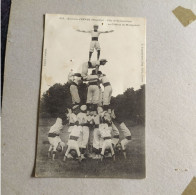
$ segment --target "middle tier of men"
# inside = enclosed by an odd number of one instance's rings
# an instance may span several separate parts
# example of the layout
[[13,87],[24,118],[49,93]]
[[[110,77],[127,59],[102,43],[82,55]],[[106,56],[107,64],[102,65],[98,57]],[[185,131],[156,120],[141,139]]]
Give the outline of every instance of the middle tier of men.
[[[68,81],[70,84],[70,91],[72,99],[72,106],[81,104],[81,102],[78,90],[78,85],[79,85],[83,82],[87,83],[88,88],[87,95],[87,99],[86,103],[87,107],[87,115],[89,115],[91,111],[95,116],[97,111],[97,107],[103,107],[103,110],[108,112],[111,113],[110,103],[112,94],[112,87],[106,75],[99,71],[99,67],[106,64],[108,60],[104,59],[101,59],[101,60],[89,62],[86,62],[82,64],[82,72],[80,73],[76,73],[70,72],[69,76],[68,77]],[[92,70],[91,74],[87,74],[89,69],[93,69]],[[101,84],[105,88],[102,92]]]

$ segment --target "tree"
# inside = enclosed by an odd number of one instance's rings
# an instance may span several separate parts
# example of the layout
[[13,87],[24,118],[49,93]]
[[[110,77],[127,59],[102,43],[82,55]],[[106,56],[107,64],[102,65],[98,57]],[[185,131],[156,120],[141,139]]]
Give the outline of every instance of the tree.
[[40,108],[40,112],[49,114],[52,117],[56,117],[60,114],[65,113],[67,108],[70,107],[71,103],[71,97],[69,89],[69,85],[67,82],[65,85],[57,84],[54,85],[47,90],[43,95],[41,99]]
[[[140,124],[144,124],[145,120],[145,85],[142,85],[141,88],[135,91],[133,88],[128,88],[124,93],[111,98],[111,105],[112,107],[115,111],[116,117],[120,120],[126,120],[126,119],[134,121]],[[71,96],[69,88],[71,84],[67,83],[63,85],[59,84],[56,84],[49,88],[43,95],[40,102],[40,111],[41,117],[56,117],[62,114],[65,114],[67,108],[69,108],[72,104]],[[81,100],[81,104],[86,104],[87,94],[87,85],[84,83],[78,86],[79,95]]]

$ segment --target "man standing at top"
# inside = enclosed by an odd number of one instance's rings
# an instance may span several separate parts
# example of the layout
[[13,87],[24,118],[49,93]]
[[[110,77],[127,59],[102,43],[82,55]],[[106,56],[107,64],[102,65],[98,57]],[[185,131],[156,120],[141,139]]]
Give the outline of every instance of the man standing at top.
[[99,26],[98,25],[94,25],[93,28],[94,29],[89,31],[81,30],[77,29],[78,32],[90,33],[92,38],[91,40],[89,54],[89,62],[91,61],[92,53],[94,52],[94,48],[96,49],[97,53],[97,60],[99,60],[100,54],[100,49],[101,51],[100,45],[98,39],[99,35],[102,33],[108,33],[113,32],[113,30],[107,31],[98,31]]

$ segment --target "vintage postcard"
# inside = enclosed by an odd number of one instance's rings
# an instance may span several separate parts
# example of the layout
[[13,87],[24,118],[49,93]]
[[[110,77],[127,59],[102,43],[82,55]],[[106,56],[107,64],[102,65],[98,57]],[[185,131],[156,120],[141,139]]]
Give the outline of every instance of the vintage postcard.
[[138,179],[145,178],[145,101],[146,47],[146,20],[143,18],[113,17],[101,16],[86,16],[51,14],[45,14],[44,38],[42,71],[40,95],[37,149],[35,177],[44,177],[115,178],[123,178]]

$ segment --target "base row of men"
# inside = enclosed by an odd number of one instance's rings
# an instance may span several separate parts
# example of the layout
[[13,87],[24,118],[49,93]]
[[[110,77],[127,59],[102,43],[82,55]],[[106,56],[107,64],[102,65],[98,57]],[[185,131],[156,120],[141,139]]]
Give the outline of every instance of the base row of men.
[[68,110],[67,117],[69,121],[69,125],[68,132],[69,134],[67,144],[66,144],[61,140],[60,135],[63,128],[62,122],[62,118],[57,118],[56,122],[50,129],[48,134],[48,138],[50,145],[48,152],[48,156],[54,160],[57,152],[62,152],[64,147],[66,146],[66,149],[63,160],[65,161],[69,158],[76,158],[80,161],[87,158],[99,159],[102,161],[104,157],[111,157],[115,162],[115,156],[116,152],[122,151],[122,152],[126,160],[126,145],[130,142],[131,138],[131,133],[123,121],[119,126],[123,136],[122,140],[119,139],[119,130],[115,125],[113,121],[115,118],[114,112],[104,111],[102,107],[98,107],[95,114],[95,111],[87,112],[87,105],[76,105],[72,107],[74,108]]

